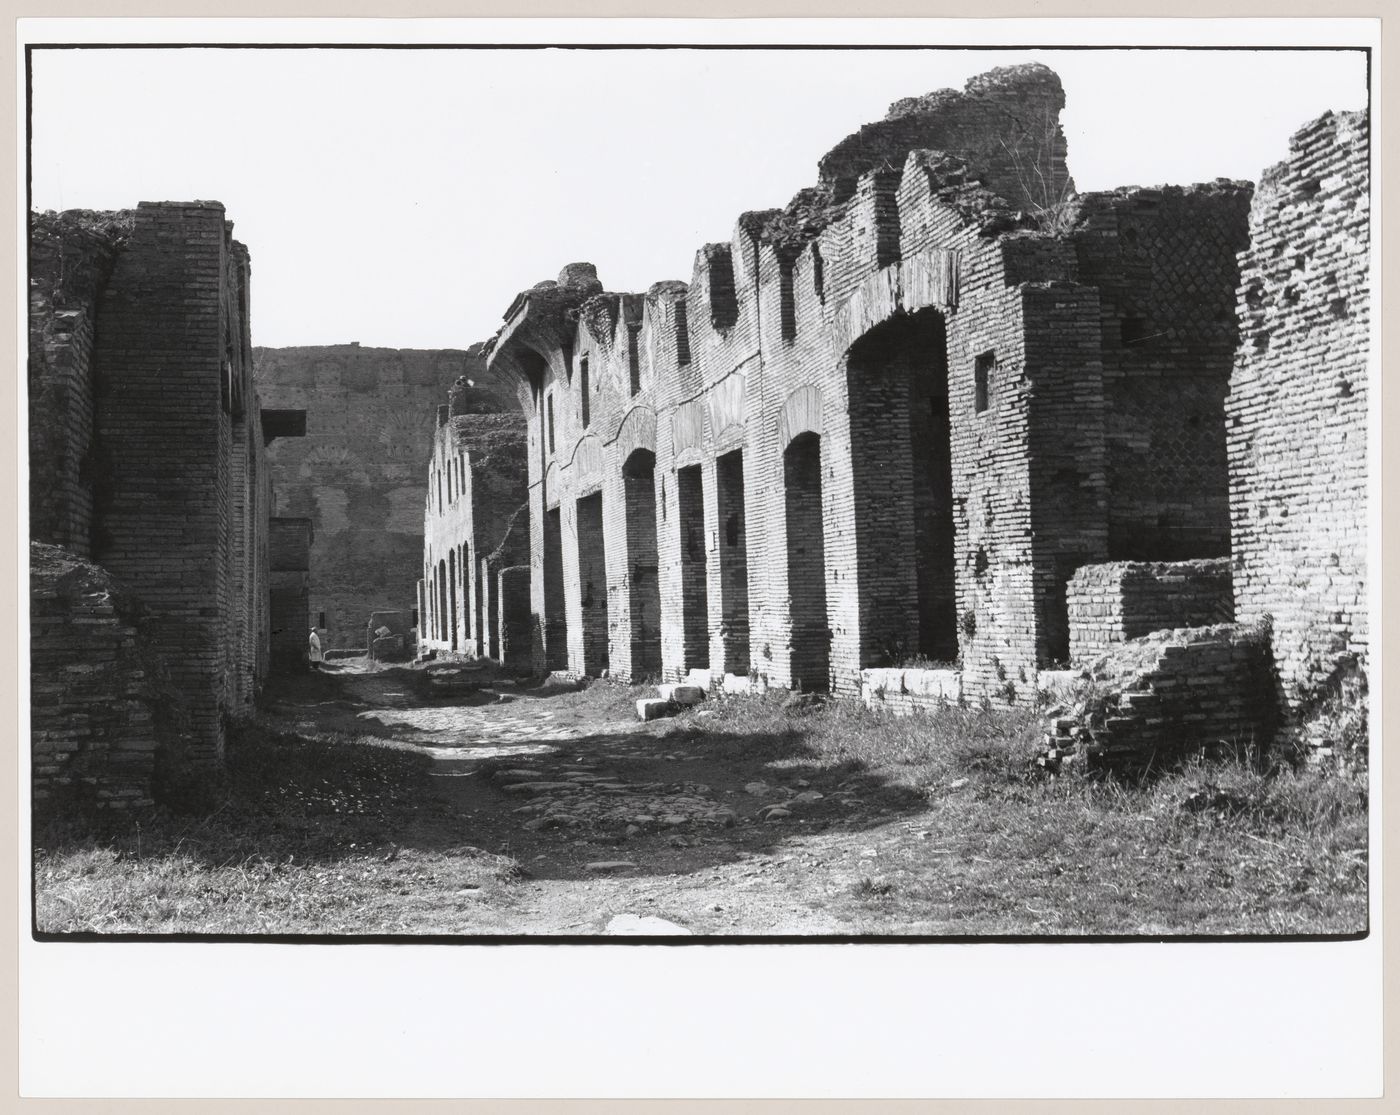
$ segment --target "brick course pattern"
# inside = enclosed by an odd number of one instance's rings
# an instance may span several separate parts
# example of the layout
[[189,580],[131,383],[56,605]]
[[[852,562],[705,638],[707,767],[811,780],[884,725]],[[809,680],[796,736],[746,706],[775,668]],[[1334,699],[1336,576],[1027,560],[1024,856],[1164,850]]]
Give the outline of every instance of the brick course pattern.
[[1230,748],[1262,746],[1271,741],[1276,719],[1267,629],[1234,623],[1194,628],[1160,631],[1125,642],[1090,667],[1090,679],[1079,686],[1066,708],[1052,712],[1050,742],[1055,750],[1082,754],[1091,761],[1122,769],[1142,769],[1175,761],[1192,752],[1224,745]]
[[87,795],[108,807],[123,808],[150,804],[157,740],[155,691],[149,642],[139,628],[139,605],[101,569],[59,548],[31,543],[31,710],[34,805],[41,811],[65,790]]
[[414,608],[416,570],[422,563],[424,541],[422,469],[434,451],[434,412],[459,376],[475,380],[478,406],[487,411],[517,410],[513,389],[494,393],[475,350],[394,349],[343,344],[255,349],[257,385],[266,407],[305,412],[305,437],[273,443],[269,455],[277,496],[276,515],[311,519],[314,532],[310,566],[310,611],[315,620],[325,616],[321,636],[325,648],[362,648],[370,612]]
[[1228,558],[1172,563],[1123,562],[1081,566],[1067,586],[1070,630],[1070,658],[1077,663],[1105,656],[1118,644],[1158,630],[1210,626],[1234,620],[1231,572]]
[[[422,579],[417,587],[420,604],[417,653],[457,654],[469,658],[502,658],[503,619],[519,629],[519,590],[510,592],[507,604],[501,581],[504,571],[521,567],[529,558],[528,520],[524,510],[526,497],[526,422],[515,406],[508,413],[491,413],[484,408],[498,405],[494,397],[460,380],[453,384],[448,403],[438,408],[423,516]],[[514,664],[520,664],[521,636],[514,631]]]
[[1272,617],[1273,647],[1283,701],[1294,708],[1325,692],[1333,676],[1357,664],[1364,672],[1368,656],[1367,587],[1367,418],[1370,342],[1369,267],[1369,117],[1361,113],[1327,114],[1300,129],[1291,139],[1289,157],[1263,174],[1250,212],[1251,244],[1242,255],[1239,296],[1240,342],[1227,405],[1236,611],[1242,622]]
[[[819,163],[819,181],[782,209],[742,214],[730,240],[697,251],[690,282],[662,281],[640,294],[606,292],[592,265],[580,262],[517,296],[486,352],[489,367],[516,382],[529,426],[529,494],[535,666],[583,674],[600,662],[584,612],[598,603],[580,583],[580,502],[601,491],[610,673],[635,680],[655,673],[651,615],[659,615],[660,675],[678,681],[691,668],[758,675],[769,684],[860,695],[866,670],[960,659],[964,695],[1012,703],[1034,698],[1036,671],[1068,656],[1067,580],[1080,565],[1112,559],[1117,539],[1130,538],[1140,559],[1215,557],[1227,551],[1227,480],[1220,424],[1234,338],[1230,312],[1250,190],[1244,183],[1117,192],[1074,199],[1058,117],[1064,94],[1053,72],[1037,64],[993,71],[952,90],[897,103],[888,117],[842,142]],[[649,454],[656,546],[656,590],[647,585],[651,548],[639,541],[636,453]],[[1139,382],[1163,405],[1129,406]]]
[[[248,320],[249,259],[218,202],[143,203],[132,212],[39,214],[32,217],[30,293],[31,466],[36,480],[31,536],[92,560],[142,610],[141,637],[179,699],[181,730],[161,741],[170,774],[216,770],[222,762],[225,720],[249,712],[270,663],[268,519],[272,500],[259,401],[253,386]],[[35,686],[45,684],[52,640],[66,645],[75,657],[70,670],[88,664],[82,640],[63,626],[106,625],[90,653],[101,657],[117,636],[112,615],[87,615],[86,605],[54,610],[69,599],[62,594],[36,603],[33,645]],[[113,786],[131,787],[136,766],[110,747],[103,762]],[[81,704],[105,676],[125,686],[119,672],[99,671],[68,691]],[[111,697],[119,703],[130,696],[120,687]]]

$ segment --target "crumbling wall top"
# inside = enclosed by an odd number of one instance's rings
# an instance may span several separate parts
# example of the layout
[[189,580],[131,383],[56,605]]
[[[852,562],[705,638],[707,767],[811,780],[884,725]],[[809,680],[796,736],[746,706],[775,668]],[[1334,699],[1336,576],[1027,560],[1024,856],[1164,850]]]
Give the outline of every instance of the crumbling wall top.
[[1037,199],[1041,206],[1073,190],[1065,165],[1065,140],[1057,118],[1065,103],[1064,89],[1054,71],[1039,63],[997,68],[969,79],[962,93],[948,89],[894,102],[884,120],[865,125],[829,150],[818,162],[819,183],[832,188],[834,201],[849,197],[859,176],[871,170],[899,168],[912,149],[939,148],[974,157],[996,191],[1020,201],[1016,194],[1039,189],[1048,196]]

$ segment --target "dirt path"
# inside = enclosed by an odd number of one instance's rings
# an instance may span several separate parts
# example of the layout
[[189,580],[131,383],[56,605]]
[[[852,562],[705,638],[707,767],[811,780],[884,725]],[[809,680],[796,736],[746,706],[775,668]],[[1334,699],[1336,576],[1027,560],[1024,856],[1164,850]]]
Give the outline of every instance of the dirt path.
[[[700,708],[672,721],[644,725],[630,715],[633,696],[621,687],[598,685],[589,690],[529,689],[472,668],[378,671],[359,660],[333,664],[322,684],[339,685],[332,700],[286,700],[273,710],[290,728],[375,735],[432,757],[430,773],[436,799],[404,843],[448,848],[454,841],[512,857],[524,876],[506,887],[480,889],[465,906],[463,933],[590,933],[797,934],[862,932],[861,903],[851,896],[862,880],[878,873],[882,847],[910,841],[911,803],[887,790],[874,796],[860,777],[840,778],[840,771],[807,769],[768,750],[736,755],[704,730],[711,711]],[[908,926],[906,932],[937,931],[928,926]]]

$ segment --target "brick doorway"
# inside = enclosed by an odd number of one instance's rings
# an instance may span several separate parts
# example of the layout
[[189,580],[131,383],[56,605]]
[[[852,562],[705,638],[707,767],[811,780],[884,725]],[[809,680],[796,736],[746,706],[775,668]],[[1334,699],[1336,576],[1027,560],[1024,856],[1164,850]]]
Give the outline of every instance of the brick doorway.
[[562,547],[562,532],[559,507],[547,510],[545,517],[543,566],[545,658],[546,667],[551,670],[564,670],[568,668],[567,631],[567,619],[565,610]]
[[790,668],[793,687],[808,691],[827,691],[830,687],[830,632],[827,612],[820,435],[805,432],[792,440],[784,453],[784,467],[788,589],[790,604]]
[[865,334],[849,351],[848,372],[860,614],[860,666],[894,666],[918,658],[949,662],[957,657],[953,510],[946,331],[942,315],[931,308],[912,315],[899,315]]
[[447,566],[445,560],[439,559],[437,577],[438,601],[437,634],[439,641],[447,642],[448,606]]
[[661,670],[660,598],[658,577],[657,522],[655,486],[655,454],[645,449],[636,449],[623,464],[623,479],[630,630],[630,676],[633,683],[648,677],[659,677]]
[[748,674],[750,666],[748,588],[748,572],[745,533],[745,504],[743,451],[735,450],[718,458],[716,462],[716,497],[717,501],[719,576],[721,596],[721,635],[726,673]]
[[602,493],[596,492],[578,500],[576,506],[576,524],[583,649],[583,673],[592,676],[601,676],[609,667],[608,639],[608,589],[606,572]]
[[454,652],[458,650],[458,629],[459,625],[458,604],[458,566],[455,548],[449,550],[448,561],[448,587],[449,603],[448,607],[450,648]]
[[680,541],[683,648],[685,669],[706,669],[709,663],[707,560],[705,542],[702,469],[698,464],[677,470],[677,494]]

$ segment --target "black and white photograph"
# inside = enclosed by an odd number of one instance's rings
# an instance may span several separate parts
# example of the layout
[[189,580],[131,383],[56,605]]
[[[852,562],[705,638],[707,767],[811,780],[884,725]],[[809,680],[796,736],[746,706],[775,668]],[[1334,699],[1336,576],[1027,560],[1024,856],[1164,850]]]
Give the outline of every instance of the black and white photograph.
[[21,20],[20,39],[21,521],[27,699],[19,715],[24,1095],[207,1096],[948,1095],[1364,1095],[1379,1083],[1378,718],[1379,419],[1377,29],[1364,20]]
[[33,931],[40,938],[1097,939],[1356,938],[1368,932],[1368,424],[1372,359],[1369,50],[702,46],[30,44],[28,66],[28,519]]

